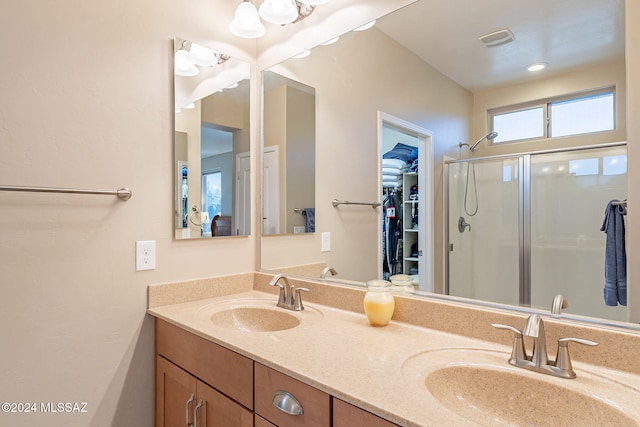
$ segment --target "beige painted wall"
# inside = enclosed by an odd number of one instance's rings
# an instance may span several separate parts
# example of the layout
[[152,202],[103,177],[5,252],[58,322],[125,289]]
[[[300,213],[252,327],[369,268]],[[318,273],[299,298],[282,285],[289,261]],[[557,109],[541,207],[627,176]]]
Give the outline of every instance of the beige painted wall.
[[286,146],[286,160],[284,164],[286,169],[286,233],[294,233],[294,226],[305,226],[305,216],[293,209],[313,208],[315,204],[315,108],[315,96],[308,93],[292,87],[287,87],[287,123]]
[[[2,291],[0,306],[1,339],[0,396],[3,402],[88,402],[87,414],[0,414],[0,424],[15,426],[151,426],[153,418],[153,320],[145,314],[148,284],[254,270],[255,236],[234,239],[173,241],[173,173],[172,38],[178,34],[250,59],[254,56],[255,42],[238,40],[226,30],[236,3],[219,0],[95,2],[79,1],[28,0],[3,3],[0,30],[5,61],[0,73],[0,184],[110,189],[126,186],[133,190],[133,198],[126,203],[107,196],[60,195],[0,192],[0,280]],[[157,241],[157,270],[134,272],[134,241],[148,239]]]
[[[332,207],[331,200],[335,198],[354,201],[375,201],[380,199],[378,177],[377,111],[382,111],[430,130],[434,133],[435,182],[436,200],[441,199],[441,163],[444,155],[460,142],[469,138],[472,113],[472,94],[448,79],[375,28],[361,33],[348,33],[336,45],[318,47],[304,60],[293,59],[273,69],[278,73],[315,88],[317,103],[316,233],[312,236],[272,236],[262,239],[262,267],[272,268],[323,261],[337,268],[341,277],[364,281],[378,276],[378,237],[380,210],[359,206]],[[321,232],[331,232],[332,248],[330,252],[321,252]],[[435,210],[434,230],[442,230],[443,219],[440,208]],[[442,245],[442,232],[436,231],[436,248]],[[442,255],[437,253],[436,264],[442,263]]]

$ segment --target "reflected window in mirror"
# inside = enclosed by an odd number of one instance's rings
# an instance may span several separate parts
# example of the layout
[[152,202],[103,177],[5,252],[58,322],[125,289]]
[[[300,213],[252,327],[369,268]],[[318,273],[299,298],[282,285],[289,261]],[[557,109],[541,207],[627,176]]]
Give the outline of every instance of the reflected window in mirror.
[[251,231],[250,210],[250,64],[193,42],[176,38],[174,46],[174,62],[175,141],[174,148],[175,239],[205,238],[223,236],[249,235]]

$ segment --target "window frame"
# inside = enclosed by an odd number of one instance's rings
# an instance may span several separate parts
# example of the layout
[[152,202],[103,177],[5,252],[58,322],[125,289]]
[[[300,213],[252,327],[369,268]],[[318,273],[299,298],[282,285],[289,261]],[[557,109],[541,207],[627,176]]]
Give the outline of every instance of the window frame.
[[[500,115],[522,111],[542,107],[543,111],[543,136],[497,142],[491,140],[491,145],[497,146],[507,144],[533,141],[538,140],[549,140],[593,134],[604,132],[612,132],[617,130],[617,101],[616,86],[609,86],[604,88],[596,89],[568,94],[517,104],[495,108],[487,110],[488,128],[490,132],[494,132],[494,117]],[[550,132],[553,118],[551,116],[551,104],[572,101],[604,94],[611,94],[613,98],[613,128],[600,131],[581,133],[554,137],[550,136]]]

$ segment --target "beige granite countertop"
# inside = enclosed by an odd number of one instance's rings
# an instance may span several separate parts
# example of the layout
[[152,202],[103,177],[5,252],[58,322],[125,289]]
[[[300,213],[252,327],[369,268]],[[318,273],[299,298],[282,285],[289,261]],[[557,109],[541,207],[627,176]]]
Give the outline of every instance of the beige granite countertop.
[[[550,384],[572,389],[578,392],[598,395],[597,399],[607,399],[607,393],[620,394],[616,388],[622,387],[629,392],[632,400],[640,395],[640,375],[574,361],[574,366],[579,378],[572,380],[560,379],[511,367],[507,362],[511,350],[510,346],[447,332],[440,331],[393,320],[387,327],[371,327],[363,314],[307,301],[305,312],[291,312],[301,320],[300,327],[274,332],[253,332],[217,326],[210,321],[211,310],[230,301],[258,302],[265,305],[276,301],[273,294],[252,289],[251,285],[244,285],[241,292],[166,305],[151,304],[148,313],[192,332],[197,335],[244,355],[339,398],[403,426],[488,425],[479,418],[480,424],[458,415],[439,403],[423,386],[425,373],[433,370],[435,365],[443,367],[456,363],[456,349],[481,349],[483,363],[492,363],[500,370],[534,378]],[[640,410],[628,410],[638,404],[624,396],[617,402],[636,425],[640,425]],[[443,354],[434,360],[432,367],[417,363],[424,354]],[[593,389],[604,377],[612,389]],[[487,384],[488,387],[500,387],[500,384]]]

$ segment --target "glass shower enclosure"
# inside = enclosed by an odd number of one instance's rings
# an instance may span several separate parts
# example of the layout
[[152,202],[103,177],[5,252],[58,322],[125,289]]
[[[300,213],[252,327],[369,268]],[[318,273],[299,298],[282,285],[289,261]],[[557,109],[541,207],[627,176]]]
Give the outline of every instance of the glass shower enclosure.
[[605,306],[603,297],[604,277],[605,235],[600,229],[608,201],[626,199],[627,189],[626,144],[613,144],[596,148],[576,149],[463,160],[445,162],[447,224],[447,270],[445,276],[445,294],[504,304],[549,309],[555,294],[563,294],[569,302],[568,313],[623,321],[627,320],[627,308]]

